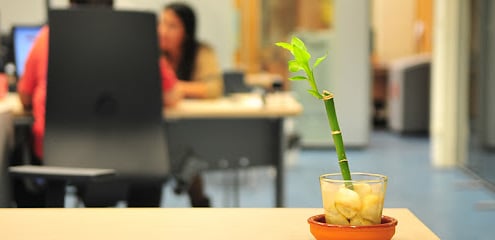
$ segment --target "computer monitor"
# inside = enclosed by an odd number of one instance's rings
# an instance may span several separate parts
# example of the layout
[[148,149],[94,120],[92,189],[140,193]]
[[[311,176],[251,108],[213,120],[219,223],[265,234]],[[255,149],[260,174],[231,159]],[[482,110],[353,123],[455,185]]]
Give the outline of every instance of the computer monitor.
[[13,49],[15,65],[16,65],[16,74],[19,79],[24,72],[25,63],[30,52],[34,42],[42,26],[14,26],[12,30]]

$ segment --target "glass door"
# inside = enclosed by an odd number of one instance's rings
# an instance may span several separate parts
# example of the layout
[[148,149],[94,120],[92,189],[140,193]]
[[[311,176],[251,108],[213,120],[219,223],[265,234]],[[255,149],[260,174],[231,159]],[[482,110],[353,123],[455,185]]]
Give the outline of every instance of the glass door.
[[471,65],[470,69],[469,109],[470,129],[468,154],[468,159],[465,166],[488,183],[495,189],[495,82],[495,69],[492,64],[495,63],[495,14],[495,2],[488,0],[471,0]]

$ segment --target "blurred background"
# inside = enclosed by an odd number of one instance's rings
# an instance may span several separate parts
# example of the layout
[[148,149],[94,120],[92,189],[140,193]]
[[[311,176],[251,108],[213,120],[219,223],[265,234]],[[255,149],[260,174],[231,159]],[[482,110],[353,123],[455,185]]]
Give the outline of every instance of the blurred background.
[[[286,62],[291,58],[285,52],[274,46],[274,42],[287,41],[294,35],[304,40],[313,54],[318,57],[328,53],[329,57],[316,72],[319,85],[334,92],[345,143],[349,149],[348,157],[353,171],[379,172],[389,176],[390,182],[385,207],[408,207],[442,239],[493,239],[495,231],[490,224],[495,218],[495,69],[491,66],[495,59],[495,2],[488,0],[257,0],[187,0],[198,16],[198,38],[215,48],[223,71],[241,71],[246,79],[273,78],[283,82],[283,89],[292,93],[304,107],[304,112],[290,121],[292,130],[298,136],[294,144],[286,154],[286,207],[321,207],[318,178],[321,173],[338,171],[323,108],[306,91],[306,85],[286,80],[289,76]],[[207,192],[211,195],[214,207],[272,207],[274,170],[268,166],[234,171],[211,171],[206,173]],[[9,83],[15,82],[15,64],[13,57],[12,31],[15,26],[40,26],[46,22],[48,8],[67,8],[67,0],[0,0],[0,71],[7,76]],[[115,0],[116,9],[160,12],[168,0]],[[184,196],[174,194],[171,186],[166,186],[162,207],[185,207],[189,204]],[[78,206],[75,196],[68,194],[69,207]],[[36,33],[26,34],[26,41],[34,37]]]

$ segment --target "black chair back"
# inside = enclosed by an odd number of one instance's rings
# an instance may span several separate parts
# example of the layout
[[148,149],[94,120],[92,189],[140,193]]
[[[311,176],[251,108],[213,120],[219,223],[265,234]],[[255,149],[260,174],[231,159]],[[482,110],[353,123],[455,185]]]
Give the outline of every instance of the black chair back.
[[156,32],[156,17],[151,13],[118,11],[103,9],[73,9],[69,10],[54,10],[49,13],[50,37],[46,107],[46,126],[44,144],[44,164],[51,166],[102,168],[116,169],[119,178],[140,180],[165,178],[169,170],[168,153],[163,130],[162,99],[162,92],[158,61],[159,55]]

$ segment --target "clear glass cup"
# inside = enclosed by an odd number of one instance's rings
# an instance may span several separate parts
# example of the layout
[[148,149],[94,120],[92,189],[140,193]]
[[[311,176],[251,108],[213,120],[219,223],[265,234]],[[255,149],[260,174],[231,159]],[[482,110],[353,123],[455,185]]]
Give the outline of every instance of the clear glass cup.
[[362,226],[366,225],[381,224],[382,213],[388,178],[384,175],[367,173],[351,173],[352,181],[344,181],[340,172],[331,174],[325,174],[320,176],[320,182],[323,205],[325,212],[326,223],[332,224]]

